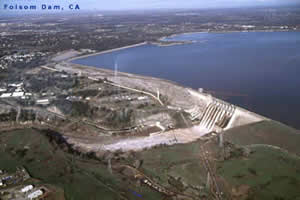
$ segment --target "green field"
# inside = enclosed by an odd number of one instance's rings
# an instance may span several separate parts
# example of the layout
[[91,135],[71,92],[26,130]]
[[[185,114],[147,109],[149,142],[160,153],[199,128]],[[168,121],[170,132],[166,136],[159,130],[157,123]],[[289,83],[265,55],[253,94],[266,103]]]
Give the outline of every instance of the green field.
[[224,139],[231,141],[234,143],[242,145],[257,144],[267,144],[280,147],[287,150],[292,153],[300,155],[300,146],[299,148],[300,140],[300,131],[287,126],[278,122],[274,121],[265,121],[243,126],[234,128],[229,130],[224,133]]
[[184,192],[185,194],[189,194],[193,196],[197,199],[202,195],[207,193],[206,188],[205,190],[206,176],[207,174],[203,164],[200,158],[200,147],[203,143],[199,141],[187,144],[181,144],[170,146],[159,147],[141,152],[137,153],[137,157],[144,160],[143,169],[145,173],[155,178],[156,181],[173,191],[180,192]]
[[[23,166],[29,171],[30,175],[45,184],[49,184],[64,190],[64,195],[67,200],[95,199],[111,200],[124,199],[133,200],[137,199],[156,200],[166,199],[163,195],[138,182],[128,175],[115,171],[111,174],[102,160],[92,159],[85,155],[71,154],[70,149],[62,140],[51,140],[44,131],[33,129],[0,132],[0,168],[13,172],[17,166]],[[203,148],[211,155],[212,163],[216,164],[220,185],[225,194],[225,199],[251,200],[295,200],[300,199],[300,160],[298,155],[299,151],[299,132],[276,122],[262,122],[242,127],[238,127],[227,131],[224,136],[226,140],[240,147],[246,146],[253,151],[247,158],[237,154],[226,159],[220,159],[222,150],[218,146],[216,138],[212,140]],[[156,182],[169,190],[194,197],[194,199],[201,199],[206,196],[210,200],[210,194],[205,187],[207,175],[201,156],[201,147],[204,142],[200,140],[189,144],[179,144],[171,146],[162,146],[134,153],[128,153],[132,156],[123,159],[115,160],[115,164],[132,164],[137,160],[142,160],[143,164],[139,170]],[[121,158],[123,154],[119,152],[114,154],[114,159]],[[288,150],[266,146],[260,144],[267,144],[280,147]]]
[[146,199],[162,199],[161,195],[145,186],[139,188],[133,183],[124,182],[118,174],[110,174],[105,165],[98,161],[79,156],[75,156],[62,150],[58,145],[53,142],[49,142],[48,138],[38,130],[29,129],[0,133],[0,168],[11,172],[15,171],[16,166],[24,166],[29,172],[31,176],[42,181],[44,183],[54,185],[64,190],[65,194],[65,199],[70,200],[80,200],[85,199],[96,200],[136,199],[140,198],[135,195],[133,191],[135,191]]
[[224,177],[230,186],[231,187],[237,187],[241,185],[246,185],[250,187],[245,199],[262,200],[293,200],[300,199],[300,158],[294,155],[291,155],[281,150],[261,145],[250,147],[253,152],[248,158],[237,158],[224,161],[219,163],[218,174]]
[[[277,122],[272,121],[268,122],[263,122],[236,128],[229,130],[224,134],[224,139],[241,147],[253,144],[263,144],[261,145],[252,145],[250,148],[252,152],[249,157],[236,157],[225,161],[221,160],[217,161],[217,174],[224,181],[219,183],[226,194],[223,198],[232,199],[263,200],[267,199],[278,200],[292,200],[300,198],[300,158],[296,154],[300,153],[300,135],[298,131]],[[205,186],[206,176],[206,171],[200,157],[200,152],[201,140],[193,143],[176,145],[169,147],[162,147],[145,151],[138,153],[139,157],[144,159],[144,167],[150,175],[159,177],[158,180],[165,185],[177,190],[178,188],[170,186],[168,182],[170,176],[180,178],[180,181],[186,186],[185,189]],[[205,149],[209,151],[218,158],[218,152],[221,152],[216,141],[211,143]],[[239,194],[239,186],[246,186],[245,194],[240,196],[232,196],[234,187]],[[288,150],[288,152],[279,148],[266,146],[265,144],[282,147]],[[198,190],[197,192],[204,193],[206,190]]]

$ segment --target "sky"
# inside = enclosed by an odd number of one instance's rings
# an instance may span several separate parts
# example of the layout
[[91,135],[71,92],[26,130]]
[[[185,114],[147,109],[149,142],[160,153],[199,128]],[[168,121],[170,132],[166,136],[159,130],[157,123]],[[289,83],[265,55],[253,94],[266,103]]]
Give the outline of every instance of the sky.
[[300,3],[300,0],[85,0],[86,3],[92,5],[91,7],[95,7],[105,9],[123,10],[124,9],[145,9],[166,8],[223,8],[233,7],[254,6],[262,6],[271,5],[269,6],[286,4]]
[[192,8],[229,8],[233,7],[266,6],[288,5],[291,4],[300,4],[300,0],[0,0],[0,16],[2,12],[10,12],[10,10],[4,8],[4,4],[13,5],[18,5],[33,4],[38,6],[39,8],[41,4],[57,4],[62,6],[68,10],[69,4],[78,4],[81,11],[92,10],[133,10],[140,9],[144,10],[151,9],[169,9]]

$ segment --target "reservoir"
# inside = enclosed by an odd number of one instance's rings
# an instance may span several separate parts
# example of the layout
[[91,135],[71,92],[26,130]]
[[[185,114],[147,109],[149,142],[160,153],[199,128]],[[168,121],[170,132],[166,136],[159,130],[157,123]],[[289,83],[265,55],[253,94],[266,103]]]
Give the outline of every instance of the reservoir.
[[192,33],[179,35],[163,39],[169,41],[182,41],[184,40],[193,41],[193,43],[180,45],[166,46],[159,46],[147,44],[140,46],[129,48],[83,58],[71,61],[74,63],[109,69],[113,69],[117,67],[119,71],[167,79],[178,83],[187,87],[191,87],[195,89],[201,88],[212,93],[213,95],[257,113],[300,129],[300,32],[234,32],[232,33]]

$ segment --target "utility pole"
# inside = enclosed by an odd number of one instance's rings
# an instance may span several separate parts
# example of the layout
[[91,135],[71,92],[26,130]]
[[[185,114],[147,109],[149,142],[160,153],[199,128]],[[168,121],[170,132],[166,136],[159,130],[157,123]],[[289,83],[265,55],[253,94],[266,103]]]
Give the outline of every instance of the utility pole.
[[109,158],[108,161],[108,170],[110,173],[111,175],[112,173],[111,162],[111,158]]
[[210,190],[211,180],[210,174],[208,171],[207,176],[206,189],[209,190]]
[[21,107],[19,106],[18,105],[17,110],[16,123],[19,123],[19,120],[21,112]]
[[35,115],[34,123],[36,123],[37,125],[38,121],[38,112],[36,112]]
[[174,136],[174,140],[177,144],[178,141],[176,137],[176,134],[174,130],[172,130]]
[[222,148],[223,148],[223,132],[220,132],[219,135],[219,147]]

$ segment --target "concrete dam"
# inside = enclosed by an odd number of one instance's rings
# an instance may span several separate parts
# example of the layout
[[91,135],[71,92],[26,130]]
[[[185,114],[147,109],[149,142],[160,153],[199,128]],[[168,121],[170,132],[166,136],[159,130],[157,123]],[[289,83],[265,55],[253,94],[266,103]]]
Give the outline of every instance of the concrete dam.
[[205,111],[202,116],[201,120],[200,125],[209,131],[217,131],[220,129],[225,129],[232,117],[235,111],[235,106],[232,105],[222,101],[214,99],[212,103],[211,103],[206,107]]
[[[78,142],[76,138],[69,138],[68,142],[75,145],[79,148],[86,148],[96,152],[100,150],[109,151],[138,151],[160,145],[171,145],[183,143],[189,143],[195,141],[204,136],[212,132],[220,133],[228,129],[269,119],[214,97],[202,91],[183,87],[172,82],[151,77],[147,77],[121,72],[118,73],[117,83],[113,72],[109,70],[98,69],[82,67],[77,65],[70,68],[64,64],[59,64],[58,67],[62,70],[83,74],[93,80],[101,79],[105,78],[114,83],[113,85],[118,86],[138,92],[147,90],[147,94],[150,98],[159,99],[160,95],[156,96],[157,93],[164,95],[168,101],[167,108],[177,111],[185,111],[190,120],[194,122],[192,127],[164,130],[145,136],[122,138],[112,141],[106,141],[99,145],[99,143],[89,144]],[[133,89],[138,86],[139,90]],[[154,120],[158,121],[155,115]],[[185,121],[185,116],[181,118]],[[155,125],[160,124],[161,120]]]
[[253,123],[265,120],[270,120],[266,118],[257,114],[224,101],[216,98],[210,95],[200,92],[194,90],[188,89],[189,93],[195,98],[201,102],[201,106],[204,107],[204,111],[194,115],[193,119],[200,119],[199,127],[208,132],[213,132],[211,131],[219,132],[235,127]]

